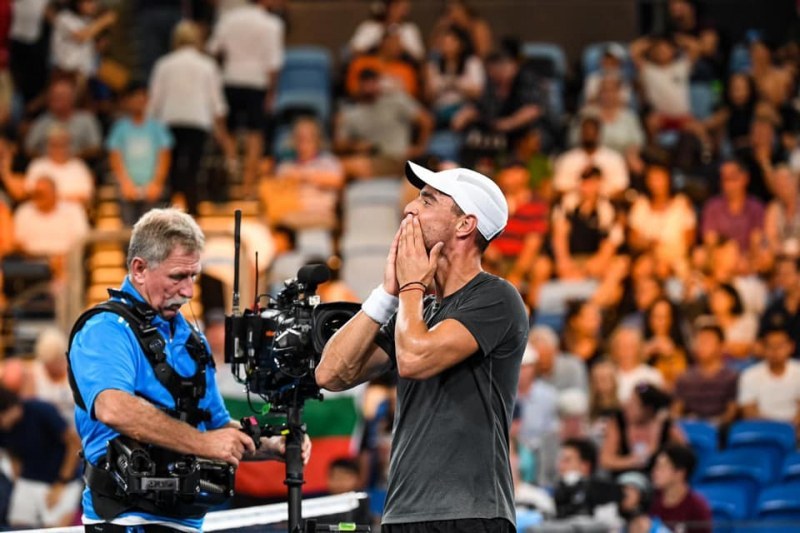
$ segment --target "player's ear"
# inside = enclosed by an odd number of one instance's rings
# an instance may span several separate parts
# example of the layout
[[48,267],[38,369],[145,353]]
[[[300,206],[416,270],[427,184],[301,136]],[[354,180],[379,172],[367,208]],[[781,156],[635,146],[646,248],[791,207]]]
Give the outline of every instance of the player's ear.
[[469,235],[474,231],[477,231],[477,218],[473,215],[465,215],[459,218],[456,228],[456,233],[458,237],[465,237]]

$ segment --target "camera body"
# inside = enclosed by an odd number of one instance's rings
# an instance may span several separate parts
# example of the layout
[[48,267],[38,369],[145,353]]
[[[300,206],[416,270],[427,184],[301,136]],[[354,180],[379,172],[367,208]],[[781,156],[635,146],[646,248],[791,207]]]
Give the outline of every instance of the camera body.
[[225,362],[230,364],[235,378],[244,384],[248,392],[259,395],[271,404],[273,410],[281,410],[287,406],[300,404],[307,399],[321,399],[320,390],[315,381],[314,372],[325,344],[330,337],[361,308],[358,304],[342,302],[322,304],[316,292],[317,286],[330,278],[330,272],[325,265],[307,265],[299,270],[297,277],[286,281],[282,290],[262,309],[257,308],[226,317],[225,346]]

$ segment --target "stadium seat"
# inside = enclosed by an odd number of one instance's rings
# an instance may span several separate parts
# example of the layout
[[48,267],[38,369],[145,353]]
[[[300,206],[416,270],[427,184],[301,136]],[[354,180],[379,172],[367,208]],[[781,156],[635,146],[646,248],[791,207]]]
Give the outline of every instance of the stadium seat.
[[331,98],[327,90],[311,89],[294,89],[282,88],[278,93],[276,98],[275,111],[278,116],[285,115],[292,112],[299,113],[311,113],[319,120],[326,123],[330,117],[331,113]]
[[546,77],[564,80],[567,70],[567,61],[565,52],[560,46],[554,43],[538,42],[528,42],[523,44],[522,51],[522,56],[526,59],[536,62],[543,61],[547,62],[552,69],[554,75]]
[[747,519],[751,516],[752,502],[748,498],[747,492],[742,490],[735,484],[703,484],[692,487],[705,498],[711,509],[715,526],[715,531],[727,530],[726,525]]
[[428,150],[431,154],[444,161],[458,161],[460,157],[461,146],[462,144],[461,136],[457,133],[450,131],[438,131],[433,134],[430,141]]
[[699,458],[704,458],[709,454],[717,451],[719,438],[717,428],[706,422],[686,420],[682,420],[679,425],[686,435],[691,446]]
[[690,88],[690,104],[692,115],[698,119],[706,119],[712,114],[716,103],[716,96],[710,83],[699,83],[691,83]]
[[778,477],[786,455],[796,448],[796,437],[794,428],[791,424],[779,422],[762,420],[739,421],[732,426],[728,438],[728,448],[733,449],[741,449],[748,450],[751,454],[769,457],[774,477]]
[[697,473],[696,482],[704,484],[709,483],[723,483],[737,486],[748,495],[749,500],[753,501],[761,488],[771,483],[775,478],[772,462],[770,456],[760,455],[755,455],[748,449],[729,449],[709,456],[703,459]]
[[800,454],[799,450],[787,455],[782,466],[781,479],[784,482],[796,481],[800,482]]
[[323,69],[330,71],[332,66],[332,60],[331,53],[325,47],[305,46],[291,46],[286,51],[284,61],[284,65],[313,67]]
[[367,298],[373,289],[382,282],[386,258],[389,248],[390,241],[386,241],[382,246],[347,247],[343,245],[341,279],[347,284],[362,301]]
[[732,48],[729,61],[729,73],[731,74],[747,72],[750,68],[750,53],[748,47],[744,44],[737,44]]
[[623,65],[623,73],[626,79],[632,79],[634,76],[634,67],[629,55],[627,55],[628,45],[620,42],[615,43],[611,41],[606,41],[591,44],[585,47],[582,54],[581,63],[584,77],[598,71],[600,69],[602,57],[606,47],[612,44],[619,44],[626,52],[626,56]]
[[759,520],[794,522],[800,526],[800,482],[794,482],[775,485],[763,489],[759,495],[756,506],[756,515]]

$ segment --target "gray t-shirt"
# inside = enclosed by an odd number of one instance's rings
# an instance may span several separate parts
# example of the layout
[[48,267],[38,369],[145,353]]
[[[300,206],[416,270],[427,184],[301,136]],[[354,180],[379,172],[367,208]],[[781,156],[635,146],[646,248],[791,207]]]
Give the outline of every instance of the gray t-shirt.
[[342,116],[342,129],[344,137],[349,140],[367,140],[371,142],[377,147],[378,155],[404,159],[411,143],[413,121],[420,111],[420,106],[413,98],[400,91],[393,91],[382,95],[372,103],[359,103],[344,109]]
[[78,156],[84,151],[97,149],[101,147],[102,140],[100,124],[92,114],[84,111],[75,111],[66,122],[60,121],[48,112],[42,115],[34,121],[25,141],[25,147],[28,152],[37,155],[44,154],[49,133],[54,126],[60,125],[68,130],[70,137],[72,154]]
[[[434,297],[425,298],[424,318],[427,325],[432,326],[447,319],[457,320],[472,334],[479,346],[479,351],[456,365],[427,380],[398,379],[397,410],[394,423],[388,489],[383,523],[388,524],[476,518],[504,518],[515,524],[514,494],[509,457],[509,432],[516,395],[520,364],[527,340],[528,322],[524,305],[516,289],[503,279],[481,272],[456,293],[445,298],[437,305]],[[377,333],[376,342],[395,361],[395,316]]]

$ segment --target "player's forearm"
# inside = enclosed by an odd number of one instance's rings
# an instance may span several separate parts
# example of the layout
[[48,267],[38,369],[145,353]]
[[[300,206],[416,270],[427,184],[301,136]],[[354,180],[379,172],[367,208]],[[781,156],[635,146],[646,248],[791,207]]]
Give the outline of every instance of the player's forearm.
[[202,455],[201,440],[201,433],[190,425],[169,416],[145,400],[122,391],[109,389],[100,393],[95,401],[95,413],[99,421],[124,435],[139,441],[152,444],[182,453],[197,455]]
[[423,318],[422,309],[422,303],[424,296],[423,291],[411,290],[401,293],[395,334],[396,344],[397,368],[400,376],[408,378],[419,378],[428,366],[425,360],[433,353],[427,338],[429,330]]
[[360,311],[339,330],[333,336],[326,345],[322,353],[320,362],[315,372],[316,382],[322,387],[328,390],[344,390],[360,382],[365,374],[370,356],[374,347],[374,339],[380,328],[379,324]]

